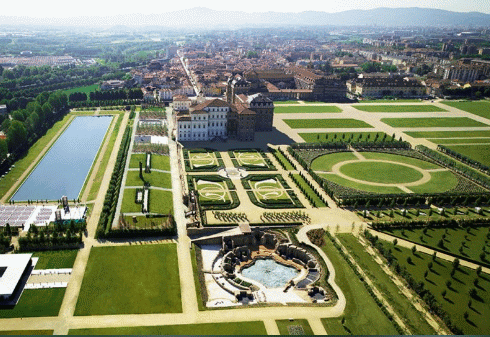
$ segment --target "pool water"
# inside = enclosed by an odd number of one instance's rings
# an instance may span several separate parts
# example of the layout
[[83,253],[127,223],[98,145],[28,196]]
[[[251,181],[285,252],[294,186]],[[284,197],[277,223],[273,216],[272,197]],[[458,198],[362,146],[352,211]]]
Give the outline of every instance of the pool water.
[[77,199],[84,184],[86,178],[103,140],[109,126],[112,120],[113,116],[77,116],[53,145],[30,175],[13,196],[12,200],[20,201],[31,200],[59,200],[64,194],[70,199]]
[[268,288],[277,288],[285,286],[287,282],[298,275],[299,271],[293,267],[285,266],[277,262],[272,259],[258,259],[252,266],[244,268],[241,273],[246,277],[253,280],[257,281],[262,284]]

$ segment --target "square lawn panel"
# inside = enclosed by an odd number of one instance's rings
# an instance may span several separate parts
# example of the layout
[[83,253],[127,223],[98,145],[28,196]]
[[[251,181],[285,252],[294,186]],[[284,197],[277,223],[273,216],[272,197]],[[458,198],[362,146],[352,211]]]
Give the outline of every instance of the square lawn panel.
[[165,214],[172,213],[173,215],[173,196],[172,192],[168,191],[164,191],[155,189],[150,189],[150,212],[153,213]]
[[[135,201],[136,193],[136,189],[124,189],[123,199],[121,207],[121,213],[140,213],[142,212],[142,208],[141,204],[136,204]],[[150,196],[150,203],[151,201],[151,194]]]
[[333,128],[372,128],[372,126],[365,122],[360,120],[352,119],[284,119],[283,121],[290,127],[294,129],[309,128],[326,128],[324,129]]
[[92,248],[90,254],[74,315],[82,316],[87,315],[134,314],[159,313],[175,313],[182,312],[180,283],[178,267],[176,245],[172,244],[159,245],[104,247]]
[[0,308],[0,318],[29,317],[39,317],[58,316],[59,312],[64,296],[66,288],[49,288],[47,289],[30,289],[24,290],[17,304],[12,309]]

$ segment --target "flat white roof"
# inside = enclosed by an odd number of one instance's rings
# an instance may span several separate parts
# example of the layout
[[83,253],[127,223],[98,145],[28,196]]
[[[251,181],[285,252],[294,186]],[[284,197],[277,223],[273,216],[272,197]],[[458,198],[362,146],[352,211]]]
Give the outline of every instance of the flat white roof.
[[31,260],[32,254],[0,254],[0,268],[2,269],[7,268],[3,274],[0,278],[0,296],[8,296],[12,295],[26,268],[30,260]]

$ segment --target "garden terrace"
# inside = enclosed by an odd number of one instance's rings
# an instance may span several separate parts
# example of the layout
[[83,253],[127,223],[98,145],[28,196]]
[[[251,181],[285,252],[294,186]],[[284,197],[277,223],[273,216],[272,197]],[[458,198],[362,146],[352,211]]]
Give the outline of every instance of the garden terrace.
[[227,151],[232,161],[234,166],[238,168],[244,168],[249,171],[275,171],[276,169],[272,162],[266,155],[263,151],[259,150],[249,149],[245,149],[241,150],[233,150]]
[[169,149],[168,145],[163,144],[141,143],[135,143],[133,146],[133,153],[145,153],[149,152],[153,154],[162,155],[169,155]]
[[306,143],[333,143],[341,141],[350,142],[375,141],[375,142],[394,141],[393,136],[389,136],[383,132],[363,132],[341,133],[339,132],[335,133],[330,132],[326,133],[299,133],[299,136],[303,138]]
[[278,113],[339,113],[343,111],[338,107],[336,106],[315,105],[311,105],[309,106],[281,106],[275,107],[274,113]]
[[163,123],[153,123],[149,124],[148,122],[144,121],[140,121],[138,124],[136,131],[136,135],[140,135],[161,136],[167,136],[167,126],[162,124]]
[[484,123],[465,117],[439,117],[435,118],[434,117],[430,118],[384,118],[380,121],[392,127],[399,128],[426,127],[485,127],[490,126]]
[[448,101],[444,101],[443,104],[474,114],[485,118],[490,118],[490,104],[486,101],[480,101],[474,102],[468,101],[458,102]]
[[220,153],[213,150],[205,149],[194,149],[190,150],[184,149],[183,152],[184,164],[186,172],[196,172],[217,171],[221,167],[225,167]]
[[250,175],[243,179],[242,180],[242,186],[245,188],[250,199],[255,205],[264,208],[303,208],[303,206],[297,197],[293,190],[291,190],[289,186],[281,175],[266,175],[261,174],[259,175]]
[[154,108],[150,108],[142,109],[139,114],[139,118],[140,120],[153,119],[166,119],[166,115],[165,108],[162,108],[156,107]]
[[425,105],[354,105],[352,106],[358,110],[369,112],[377,112],[392,113],[401,112],[399,113],[406,112],[443,112],[448,111],[433,105],[429,105],[423,104]]
[[353,119],[285,119],[283,120],[291,129],[324,128],[372,128],[374,127],[364,121]]
[[231,180],[220,176],[210,175],[203,175],[201,176],[194,175],[190,176],[187,176],[187,181],[190,195],[192,190],[196,190],[198,195],[200,207],[202,211],[211,210],[223,210],[232,209],[238,207],[240,203],[238,196],[235,190],[235,186]]

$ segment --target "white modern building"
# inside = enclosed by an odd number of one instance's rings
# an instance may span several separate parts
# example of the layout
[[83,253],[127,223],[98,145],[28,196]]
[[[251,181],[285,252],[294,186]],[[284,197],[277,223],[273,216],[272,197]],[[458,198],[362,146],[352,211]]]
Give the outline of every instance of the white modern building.
[[29,272],[32,265],[32,254],[0,254],[0,300],[9,301],[21,285],[22,285],[20,281],[25,274]]

